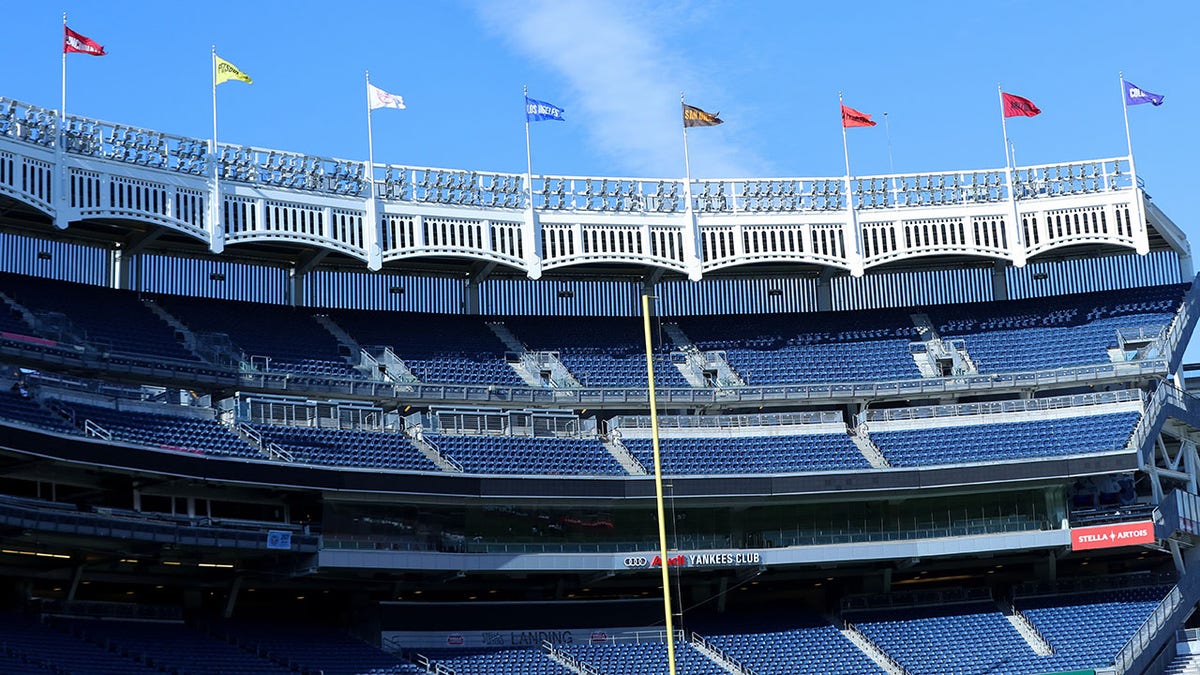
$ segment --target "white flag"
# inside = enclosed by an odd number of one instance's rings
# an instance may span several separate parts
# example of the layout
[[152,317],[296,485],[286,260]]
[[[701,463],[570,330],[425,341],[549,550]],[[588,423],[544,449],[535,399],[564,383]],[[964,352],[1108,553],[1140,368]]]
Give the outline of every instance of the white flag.
[[381,108],[405,109],[405,105],[402,97],[385,91],[368,83],[368,101],[370,110]]

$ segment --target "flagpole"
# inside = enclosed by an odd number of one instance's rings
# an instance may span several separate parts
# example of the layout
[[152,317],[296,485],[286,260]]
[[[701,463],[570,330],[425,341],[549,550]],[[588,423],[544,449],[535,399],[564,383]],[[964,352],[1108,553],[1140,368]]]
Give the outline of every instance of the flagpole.
[[[1008,197],[1010,204],[1012,216],[1012,229],[1013,241],[1009,244],[1013,246],[1020,246],[1023,239],[1021,226],[1016,198],[1015,172],[1010,154],[1010,146],[1007,131],[1004,97],[1001,83],[997,83],[997,89],[1000,106],[1004,147],[1006,163],[1005,168],[1008,187]],[[1024,251],[1022,250],[1018,256],[1014,257],[1014,261],[1021,261],[1020,265],[1024,264]]]
[[218,147],[217,84],[217,66],[215,50],[215,45],[211,45],[212,71],[212,94],[213,132],[211,148],[213,188],[211,198],[211,219],[210,247],[217,242],[220,229],[220,199],[219,176],[220,159]]
[[1128,110],[1129,107],[1126,101],[1126,84],[1123,78],[1123,71],[1119,71],[1119,76],[1121,87],[1121,96],[1127,146],[1130,168],[1131,177],[1134,189],[1137,190],[1137,182],[1136,171],[1132,146]]
[[890,133],[890,127],[888,113],[886,110],[883,114],[885,122],[885,131],[887,138],[889,162],[889,171],[891,174],[895,174],[894,167],[892,147],[892,143]]
[[[687,124],[683,124],[683,135],[685,158],[685,175],[686,179],[685,186],[686,210],[690,216],[693,210],[692,205],[691,180],[689,150],[687,132]],[[684,92],[681,91],[681,104],[686,105],[684,97]]]
[[526,187],[527,191],[527,208],[532,212],[534,205],[532,189],[532,171],[531,152],[528,89],[527,85],[523,85],[523,89],[525,114],[525,138],[527,162]]
[[[859,259],[861,266],[864,255],[860,241],[861,236],[859,230],[856,211],[853,202],[850,162],[848,152],[848,145],[844,112],[840,112],[842,118],[841,129],[842,133],[845,164],[845,193],[846,205],[852,230],[853,241],[855,252]],[[839,110],[844,111],[844,103],[843,92],[839,91]]]
[[1119,76],[1121,87],[1121,95],[1131,179],[1136,211],[1134,215],[1136,222],[1135,228],[1139,238],[1138,253],[1142,252],[1142,249],[1148,247],[1145,236],[1146,229],[1143,198],[1139,191],[1134,155],[1132,145],[1128,112],[1129,105],[1126,99],[1128,88],[1123,76],[1123,71],[1119,71]]
[[67,134],[66,107],[67,76],[66,49],[67,13],[63,11],[63,37],[61,73],[61,101],[59,113],[59,127],[56,142],[56,161],[59,173],[59,195],[55,207],[55,226],[62,230],[67,226],[66,215],[64,211],[67,203],[66,195],[69,178],[69,174],[65,165],[65,143]]
[[373,127],[372,123],[370,89],[369,70],[364,70],[365,77],[367,100],[366,112],[367,120],[368,148],[368,164],[367,177],[370,187],[369,197],[374,200],[376,196],[375,192],[374,171],[375,165],[373,153]]

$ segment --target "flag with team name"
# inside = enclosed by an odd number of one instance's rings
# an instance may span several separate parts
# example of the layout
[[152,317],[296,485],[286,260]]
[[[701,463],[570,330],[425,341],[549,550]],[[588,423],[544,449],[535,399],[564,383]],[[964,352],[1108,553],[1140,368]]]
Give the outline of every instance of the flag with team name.
[[873,127],[877,125],[877,122],[873,121],[870,114],[864,113],[842,104],[841,109],[843,125],[844,128],[861,127]]
[[1039,115],[1041,111],[1032,101],[1026,98],[1004,92],[1002,92],[1003,114],[1004,117],[1011,117],[1022,116],[1031,117]]
[[692,105],[683,104],[683,124],[685,128],[699,126],[703,127],[720,125],[724,122],[719,117],[719,113],[710,113]]
[[64,38],[63,53],[81,53],[94,56],[102,56],[106,55],[105,48],[93,40],[70,29],[64,25]]
[[564,109],[547,102],[532,99],[526,96],[525,98],[526,106],[526,113],[527,121],[565,121],[563,115]]
[[381,108],[406,109],[403,97],[388,92],[368,83],[368,95],[369,109],[372,110]]
[[1150,103],[1157,107],[1163,104],[1165,96],[1147,91],[1128,81],[1123,81],[1124,96],[1126,105],[1129,106]]
[[236,80],[251,84],[253,79],[231,63],[214,54],[216,61],[216,78],[215,83],[218,84],[231,80]]

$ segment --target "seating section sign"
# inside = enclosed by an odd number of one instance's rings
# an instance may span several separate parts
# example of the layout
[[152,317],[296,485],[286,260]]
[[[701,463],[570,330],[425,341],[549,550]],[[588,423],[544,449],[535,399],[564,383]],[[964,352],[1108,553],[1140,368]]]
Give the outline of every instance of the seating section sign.
[[1079,528],[1072,528],[1071,533],[1073,551],[1109,548],[1152,543],[1156,541],[1153,522],[1149,521],[1139,521],[1139,522],[1102,525]]

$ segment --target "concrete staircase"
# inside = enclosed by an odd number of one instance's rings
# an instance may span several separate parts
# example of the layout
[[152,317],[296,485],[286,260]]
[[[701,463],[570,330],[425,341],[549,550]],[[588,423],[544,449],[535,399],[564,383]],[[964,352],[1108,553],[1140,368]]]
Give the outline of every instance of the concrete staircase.
[[361,369],[362,364],[358,357],[364,351],[358,341],[328,316],[324,314],[313,315],[313,319],[335,338],[346,354],[344,358],[348,364]]
[[909,675],[908,671],[898,662],[887,654],[877,645],[863,634],[851,623],[832,617],[831,621],[848,640],[854,644],[869,658],[889,675]]
[[0,302],[16,311],[21,315],[23,319],[32,329],[36,330],[37,326],[37,318],[31,311],[4,293],[0,292]]
[[434,443],[423,438],[418,427],[410,430],[406,430],[405,434],[413,445],[442,471],[453,473],[463,473],[462,465],[447,455],[443,455]]
[[662,328],[675,347],[674,356],[682,354],[683,358],[672,358],[673,363],[693,387],[736,387],[745,386],[745,381],[729,364],[722,352],[716,351],[700,351],[676,323],[665,323]]
[[689,644],[713,662],[732,675],[756,675],[755,671],[743,664],[735,658],[727,653],[698,634],[692,633]]
[[602,438],[602,444],[630,475],[648,475],[648,469],[644,467],[640,463],[615,435],[606,440]]
[[950,375],[978,374],[978,369],[968,353],[964,340],[945,340],[941,338],[928,315],[920,313],[910,315],[913,324],[917,329],[921,339],[909,347],[916,366],[923,377],[930,378],[944,377]]
[[221,335],[219,340],[215,334],[198,334],[180,320],[151,299],[143,299],[142,303],[147,309],[161,320],[170,326],[181,339],[182,346],[206,362],[223,365],[239,365],[242,360],[242,354],[235,350],[227,336]]
[[870,464],[874,468],[878,469],[891,468],[890,464],[886,458],[865,432],[865,428],[860,427],[862,433],[859,433],[859,429],[852,430],[849,436],[852,441],[857,446],[864,457]]
[[486,325],[504,344],[508,352],[507,362],[527,385],[534,387],[580,387],[581,383],[575,377],[558,358],[556,354],[549,352],[536,352],[528,350],[503,322],[490,322]]
[[1002,613],[1027,643],[1034,652],[1040,656],[1048,656],[1054,654],[1054,649],[1026,616],[1021,613],[1009,602],[998,600],[996,604]]

